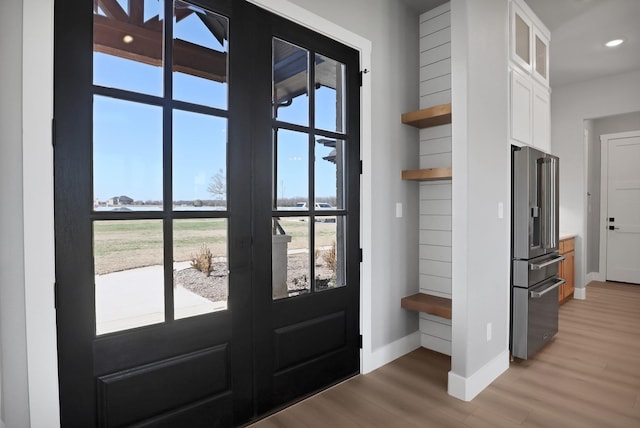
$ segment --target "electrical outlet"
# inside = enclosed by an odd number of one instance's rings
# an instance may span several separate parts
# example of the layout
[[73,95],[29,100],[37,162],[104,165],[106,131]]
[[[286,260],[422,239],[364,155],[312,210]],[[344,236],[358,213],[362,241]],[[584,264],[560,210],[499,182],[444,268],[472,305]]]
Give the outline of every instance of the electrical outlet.
[[492,338],[492,323],[487,323],[486,332],[487,338],[487,342],[489,342]]

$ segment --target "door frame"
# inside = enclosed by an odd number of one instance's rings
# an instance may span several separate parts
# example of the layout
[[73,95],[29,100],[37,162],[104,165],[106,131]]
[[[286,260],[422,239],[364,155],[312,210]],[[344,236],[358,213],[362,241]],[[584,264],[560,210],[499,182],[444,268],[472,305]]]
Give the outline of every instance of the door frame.
[[[87,35],[92,28],[87,16],[89,12],[84,8],[70,11],[56,8],[56,24],[62,28],[62,34],[58,28],[55,33],[58,37],[55,44],[56,62],[55,69],[61,76],[56,81],[55,89],[58,93],[55,101],[56,123],[54,134],[58,141],[55,153],[55,202],[60,204],[62,211],[56,209],[56,233],[60,234],[61,239],[56,244],[56,255],[63,257],[56,262],[56,271],[63,286],[57,289],[59,302],[71,302],[76,300],[83,305],[93,300],[91,291],[85,287],[76,288],[76,283],[81,285],[92,279],[91,264],[91,248],[85,246],[90,245],[91,227],[94,221],[103,220],[102,216],[89,209],[86,202],[91,200],[90,191],[91,180],[85,179],[91,177],[91,147],[84,144],[91,131],[91,108],[85,108],[91,101],[92,95],[111,95],[112,90],[115,97],[154,105],[161,104],[163,108],[163,140],[164,166],[163,177],[164,201],[162,214],[165,251],[164,257],[165,277],[165,321],[161,325],[145,328],[139,332],[120,332],[116,335],[103,338],[95,338],[94,324],[90,319],[92,315],[90,309],[77,311],[74,307],[65,304],[63,310],[58,310],[59,371],[60,376],[59,384],[64,400],[61,400],[63,420],[65,416],[71,421],[91,420],[91,415],[97,410],[99,419],[106,423],[117,423],[107,419],[111,415],[110,404],[111,390],[118,395],[118,387],[110,388],[109,385],[132,379],[137,376],[133,372],[139,372],[151,376],[151,372],[157,370],[147,367],[151,364],[162,366],[167,355],[176,360],[188,356],[184,352],[193,352],[192,345],[200,348],[200,336],[191,339],[187,347],[173,348],[149,347],[146,335],[150,335],[149,339],[163,344],[173,344],[178,323],[174,327],[171,304],[172,296],[169,277],[171,270],[168,264],[172,257],[171,250],[171,220],[178,217],[174,209],[166,204],[171,200],[171,164],[169,164],[171,151],[171,109],[175,101],[171,92],[171,77],[165,63],[163,69],[165,85],[170,89],[160,97],[153,96],[148,99],[138,98],[136,93],[119,93],[117,89],[103,89],[89,80],[91,67],[83,67],[91,61],[90,50],[86,49],[91,40]],[[338,366],[336,355],[332,355],[328,365],[321,367],[326,374],[332,369],[339,377],[343,373],[350,375],[359,373],[360,356],[358,342],[360,322],[357,309],[360,301],[359,284],[359,273],[360,269],[358,245],[360,230],[358,226],[359,218],[359,165],[360,155],[359,144],[354,144],[349,151],[349,167],[350,175],[345,184],[349,186],[353,196],[339,214],[354,218],[347,246],[348,258],[357,264],[347,267],[347,273],[354,287],[346,287],[343,292],[322,293],[323,301],[328,300],[332,296],[342,296],[347,298],[348,307],[355,310],[349,310],[347,329],[349,337],[346,342],[348,354],[348,365]],[[340,42],[328,42],[331,38],[320,35],[314,36],[317,32],[294,23],[295,33],[304,33],[308,44],[314,46],[316,39],[321,46],[328,44],[328,55],[335,54],[347,66],[349,100],[353,100],[353,115],[347,113],[347,117],[350,121],[348,125],[353,131],[345,135],[347,142],[351,139],[359,143],[359,106],[360,92],[358,80],[359,62],[359,51],[349,47],[345,49]],[[238,2],[238,10],[233,8],[226,12],[232,17],[246,17],[251,23],[292,22],[284,18],[273,19],[274,14],[256,6],[249,7],[247,2]],[[242,338],[249,337],[243,333],[245,325],[240,326],[240,335],[236,337],[237,325],[232,321],[234,334],[228,340],[226,335],[220,338],[207,337],[216,345],[232,341],[237,337]],[[244,380],[227,375],[227,384],[247,387],[246,376],[250,376],[250,372],[242,368],[236,373],[242,373]],[[125,411],[121,419],[114,419],[120,423],[153,414],[157,407],[152,407],[145,413],[132,415]],[[114,352],[120,352],[126,342],[137,347],[127,348],[127,352],[122,353],[122,358],[110,359],[108,349],[111,342],[115,345]],[[240,55],[235,63],[230,64],[231,73],[239,67],[246,69],[244,62],[253,63],[252,56]],[[65,35],[65,28],[71,28],[70,34],[81,43],[68,50],[63,47],[70,41]],[[91,379],[96,378],[107,386],[96,391],[98,402],[92,405],[95,401]],[[237,124],[232,124],[232,118],[237,119],[230,101],[227,116],[229,120],[228,128],[230,134]],[[137,219],[156,218],[157,215],[132,213],[123,217]],[[231,99],[242,103],[249,93],[241,92],[234,95],[230,92]],[[232,311],[229,316],[234,320],[237,314],[242,319],[250,320],[251,317],[241,311]],[[270,95],[271,89],[270,84],[258,86],[259,93]],[[222,357],[219,362],[228,367],[229,361],[237,362],[242,358]],[[230,77],[236,76],[238,82],[249,83],[246,73]],[[170,16],[172,7],[171,2],[166,2],[164,16]],[[242,209],[249,214],[253,211],[253,217],[261,221],[260,211]],[[257,160],[270,158],[256,151],[258,158],[251,156],[254,166]],[[78,262],[69,251],[77,251],[84,255]],[[166,397],[158,397],[159,404],[164,406],[156,409],[166,409]],[[253,130],[255,135],[261,135],[262,126],[256,123]],[[250,395],[243,389],[239,395],[242,403]],[[239,348],[248,348],[243,341],[230,352],[237,353]],[[79,113],[81,126],[75,127],[74,114]],[[218,320],[224,323],[219,331],[229,331],[226,327],[227,317]],[[245,416],[238,416],[236,409],[234,420],[241,423]],[[164,38],[169,41],[172,36],[169,26]],[[80,402],[83,412],[75,412],[74,407]],[[78,67],[84,68],[77,78],[73,78]],[[127,409],[126,402],[122,406],[114,404],[114,409]],[[85,165],[81,169],[73,168],[75,162]],[[227,214],[232,221],[233,209],[231,205]],[[238,46],[244,46],[247,38],[242,37]],[[240,238],[238,249],[247,248]],[[314,359],[312,369],[318,365],[318,357]],[[315,389],[323,385],[319,377]],[[266,60],[271,64],[271,57],[267,51]],[[250,49],[246,50],[241,47],[239,52],[250,53]],[[73,219],[73,213],[81,213],[79,218]],[[229,4],[222,0],[220,7],[226,11],[223,6]],[[171,59],[171,50],[166,50],[166,56]],[[209,406],[209,402],[197,404],[199,408],[205,405]],[[239,24],[237,28],[245,30],[246,25]],[[236,391],[226,385],[224,391]],[[309,194],[313,198],[313,188],[309,187]],[[271,293],[268,293],[269,304],[272,304]],[[239,307],[246,308],[251,306],[240,303]],[[232,159],[228,159],[228,166],[231,170]],[[310,117],[310,125],[313,130],[313,117]],[[212,316],[210,320],[201,319],[204,326],[204,321],[214,321]],[[308,307],[312,302],[305,298]],[[161,361],[155,362],[157,357],[164,359]],[[269,233],[269,246],[271,248],[271,238]],[[270,75],[272,70],[270,64],[268,70]],[[271,116],[270,108],[265,111]],[[80,352],[75,352],[78,347],[82,348]],[[105,409],[101,417],[100,409]],[[211,113],[218,116],[218,112],[214,111]],[[317,131],[322,134],[330,131]],[[309,139],[310,149],[313,140]],[[314,211],[310,210],[311,220]],[[242,353],[248,358],[251,354]],[[311,174],[314,166],[310,164]],[[132,368],[135,364],[140,370]],[[217,3],[214,9],[218,13]],[[238,240],[230,236],[231,241]],[[310,245],[314,245],[312,236]],[[247,194],[254,193],[255,188]],[[230,265],[230,270],[233,275],[233,269]],[[265,276],[259,273],[258,278]],[[311,106],[310,115],[314,111]],[[269,221],[273,215],[269,213]],[[256,351],[252,351],[255,359]],[[174,352],[180,356],[172,356]],[[313,92],[310,100],[313,102]],[[267,227],[267,233],[272,229]],[[309,311],[303,311],[303,316]],[[180,320],[181,324],[188,322]],[[256,177],[260,177],[257,170]],[[112,219],[108,216],[104,220]],[[265,262],[265,266],[272,266]],[[201,324],[194,321],[194,325]],[[145,379],[139,378],[141,383]],[[80,413],[76,417],[73,413]],[[313,79],[313,70],[310,74]],[[79,264],[81,269],[76,269]],[[267,24],[266,29],[271,28]],[[261,90],[265,86],[266,91]],[[240,157],[247,159],[245,155]],[[267,194],[269,192],[257,192]],[[74,225],[73,229],[68,227]],[[263,71],[261,67],[256,67]],[[229,229],[233,229],[230,224]],[[256,272],[252,270],[252,275]]]
[[[53,35],[53,0],[44,6],[36,2],[25,2],[23,15],[31,17],[22,21],[21,31],[32,36],[25,39],[21,52],[26,66],[22,73],[23,87],[30,90],[23,96],[22,107],[33,126],[25,128],[22,143],[24,153],[30,153],[29,161],[23,164],[23,195],[39,194],[40,198],[25,199],[25,227],[24,252],[27,256],[37,254],[39,259],[38,268],[26,271],[26,319],[41,319],[27,330],[29,384],[39,386],[29,390],[31,423],[51,424],[59,418],[56,330],[54,301],[55,289],[54,259],[53,152],[51,131],[53,112],[53,44],[42,44],[42,40],[50,40]],[[372,352],[371,333],[372,305],[371,292],[372,270],[372,185],[373,177],[371,169],[372,150],[369,144],[372,138],[372,84],[368,74],[364,76],[361,92],[361,159],[364,165],[361,181],[361,244],[363,248],[363,262],[361,266],[361,330],[364,339],[361,366],[361,372],[369,372],[396,357]],[[335,39],[358,50],[362,70],[371,70],[372,42],[286,0],[247,0],[263,8]]]
[[600,135],[601,153],[601,169],[600,182],[601,186],[600,199],[600,237],[599,260],[599,276],[601,281],[606,281],[607,273],[607,243],[608,235],[606,230],[608,213],[608,145],[610,140],[633,137],[640,137],[640,130]]

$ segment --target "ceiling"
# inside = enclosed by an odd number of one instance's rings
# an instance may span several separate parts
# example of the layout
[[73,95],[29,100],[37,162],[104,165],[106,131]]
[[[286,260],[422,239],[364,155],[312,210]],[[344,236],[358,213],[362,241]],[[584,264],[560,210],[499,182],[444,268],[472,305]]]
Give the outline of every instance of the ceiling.
[[[550,53],[550,83],[552,87],[588,80],[609,75],[613,75],[640,68],[640,0],[524,0],[551,32]],[[448,0],[402,0],[418,13],[424,13]],[[623,38],[626,42],[615,48],[604,48],[604,43],[615,38]]]

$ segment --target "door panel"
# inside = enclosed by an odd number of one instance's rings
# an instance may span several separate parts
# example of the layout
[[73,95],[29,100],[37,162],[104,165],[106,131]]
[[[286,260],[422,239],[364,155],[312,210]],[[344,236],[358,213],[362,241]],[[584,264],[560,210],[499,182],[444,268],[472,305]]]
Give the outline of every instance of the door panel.
[[[359,303],[359,100],[357,52],[242,1],[214,0],[148,2],[139,0],[73,0],[55,3],[55,116],[56,296],[62,426],[102,427],[137,426],[235,426],[357,373],[359,362],[358,317]],[[277,207],[274,175],[285,174],[275,163],[274,134],[298,133],[305,162],[299,178],[308,207],[298,211]],[[273,46],[276,37],[301,50],[280,76],[306,88],[297,102],[306,118],[297,122],[300,113],[273,117]],[[276,263],[274,225],[290,221],[289,232],[296,235],[289,241],[285,237]],[[294,263],[302,259],[306,285],[298,290],[289,289]],[[281,262],[290,262],[289,268],[281,270],[281,294],[276,295],[275,278]],[[318,206],[312,201],[326,194],[336,203]],[[321,111],[327,102],[332,106],[325,114]],[[300,58],[305,72],[297,71]]]
[[204,400],[229,401],[230,396],[226,361],[229,357],[226,346],[221,345],[193,353],[114,373],[97,378],[99,411],[101,425],[111,427],[124,426],[147,419],[163,412]]
[[[275,371],[280,372],[308,360],[322,355],[343,347],[346,343],[345,315],[343,311],[323,316],[312,319],[306,319],[298,323],[274,330]],[[307,337],[314,337],[311,346],[307,345]]]
[[[225,94],[217,97],[216,109],[178,92],[176,97],[172,96],[174,67],[195,75],[199,65],[179,55],[183,46],[179,30],[173,43],[173,27],[165,25],[165,16],[176,16],[176,25],[197,16],[196,23],[213,25],[223,45],[227,39],[225,22],[231,14],[228,1],[209,1],[210,12],[178,2],[168,2],[114,1],[87,1],[56,2],[55,99],[56,131],[55,163],[56,217],[56,263],[61,416],[62,426],[177,426],[227,426],[249,418],[253,410],[234,406],[251,396],[251,372],[249,322],[246,316],[235,318],[224,300],[213,309],[210,301],[183,286],[174,276],[202,244],[208,245],[214,259],[221,259],[223,280],[228,279],[228,299],[239,303],[250,286],[250,251],[240,244],[250,226],[246,221],[229,221],[228,204],[247,212],[248,182],[235,182],[227,195],[226,186],[210,198],[214,205],[196,205],[196,189],[184,186],[184,180],[199,186],[207,185],[193,180],[199,172],[206,181],[222,168],[247,169],[247,160],[238,155],[238,145],[227,148],[227,139],[235,138],[238,126],[229,122]],[[209,48],[203,57],[219,55]],[[183,200],[187,198],[195,203],[185,207]],[[194,308],[194,300],[207,307]]]
[[[262,90],[273,95],[273,107],[260,112],[269,122],[270,134],[262,133],[258,139],[272,144],[258,144],[259,157],[273,161],[273,175],[267,177],[272,188],[254,197],[259,210],[272,220],[271,224],[261,223],[256,231],[256,247],[263,248],[278,245],[288,246],[286,265],[272,257],[271,273],[266,266],[262,273],[273,278],[271,291],[266,283],[258,288],[256,308],[257,319],[269,321],[255,324],[257,412],[262,413],[330,385],[358,372],[359,354],[358,315],[359,287],[359,199],[359,164],[358,67],[357,53],[346,47],[282,19],[271,17],[267,34],[272,40],[271,69],[261,73],[273,75],[273,82]],[[295,109],[295,114],[285,115],[286,109]],[[276,284],[276,277],[287,282]]]
[[607,280],[634,283],[640,284],[640,268],[638,264],[638,254],[640,254],[640,170],[638,166],[640,162],[640,137],[629,137],[609,140],[608,153],[608,171],[607,254]]

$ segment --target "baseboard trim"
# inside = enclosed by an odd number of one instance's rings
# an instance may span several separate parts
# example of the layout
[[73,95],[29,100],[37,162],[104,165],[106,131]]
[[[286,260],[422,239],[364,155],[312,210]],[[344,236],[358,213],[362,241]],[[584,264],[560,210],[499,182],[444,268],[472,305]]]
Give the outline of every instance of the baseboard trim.
[[606,279],[604,275],[599,272],[591,272],[586,274],[586,285],[593,281],[599,281],[603,282],[607,280]]
[[363,353],[362,368],[362,374],[368,373],[420,347],[421,345],[421,334],[419,330],[406,336],[367,354]]
[[505,350],[496,357],[480,369],[467,378],[461,376],[456,374],[451,370],[448,374],[448,394],[463,401],[470,401],[495,380],[499,376],[509,368],[509,351]]
[[581,300],[586,300],[586,286],[582,288],[577,288],[577,286],[574,290],[574,299]]

